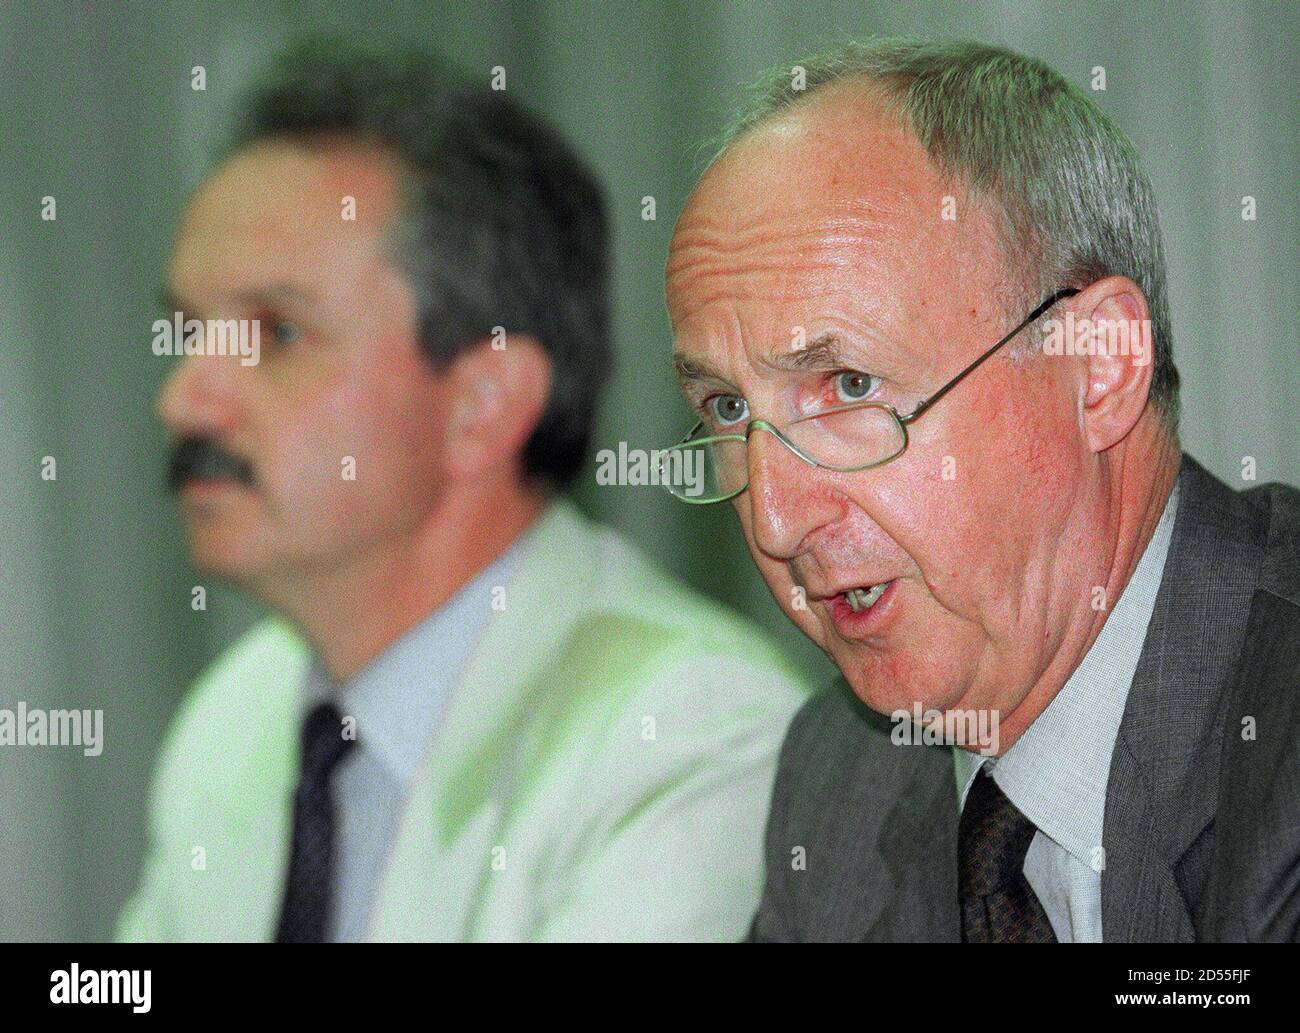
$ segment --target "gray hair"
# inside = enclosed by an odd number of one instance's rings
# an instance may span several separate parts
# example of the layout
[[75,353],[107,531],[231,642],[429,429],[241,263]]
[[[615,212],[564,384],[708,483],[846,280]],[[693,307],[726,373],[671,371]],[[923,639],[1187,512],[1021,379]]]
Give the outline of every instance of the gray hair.
[[963,186],[974,198],[987,202],[999,228],[1006,263],[1023,294],[1014,303],[1028,307],[1008,316],[1013,324],[1040,299],[1063,287],[1083,287],[1107,275],[1127,275],[1144,291],[1150,310],[1154,353],[1150,400],[1172,434],[1177,430],[1179,374],[1173,360],[1163,247],[1153,191],[1131,142],[1092,101],[1042,62],[996,47],[969,41],[930,42],[908,38],[846,43],[797,64],[771,69],[752,86],[748,101],[722,138],[721,154],[742,135],[829,85],[851,80],[864,81],[898,109],[904,125],[914,133],[939,171]]

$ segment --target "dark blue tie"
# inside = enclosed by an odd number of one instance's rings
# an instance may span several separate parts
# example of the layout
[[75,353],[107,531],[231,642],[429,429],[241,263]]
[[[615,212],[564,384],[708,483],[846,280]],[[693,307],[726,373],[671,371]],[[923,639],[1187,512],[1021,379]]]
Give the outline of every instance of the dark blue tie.
[[1014,806],[982,767],[968,793],[959,824],[959,883],[963,942],[1057,942],[1046,912],[1022,872],[1025,859],[1037,827]]
[[343,738],[342,715],[332,703],[322,703],[312,709],[303,723],[300,777],[295,797],[293,837],[287,884],[276,938],[278,942],[324,942],[328,930],[330,898],[333,886],[334,838],[334,806],[331,779],[336,766],[356,744],[354,738]]

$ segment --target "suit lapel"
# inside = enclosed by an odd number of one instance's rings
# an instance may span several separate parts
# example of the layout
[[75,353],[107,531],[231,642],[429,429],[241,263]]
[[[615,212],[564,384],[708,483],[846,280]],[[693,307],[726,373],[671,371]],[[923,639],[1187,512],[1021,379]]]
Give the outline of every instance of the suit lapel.
[[292,831],[293,800],[300,762],[298,689],[308,665],[308,648],[287,625],[277,624],[276,639],[250,671],[238,704],[221,718],[237,722],[248,734],[223,736],[221,756],[199,757],[213,773],[213,783],[182,803],[195,822],[185,839],[185,848],[203,846],[205,868],[191,870],[193,857],[176,858],[187,878],[183,879],[186,935],[196,940],[273,940],[283,895]]
[[957,876],[957,805],[954,764],[950,746],[917,746],[905,747],[914,763],[908,781],[886,820],[879,837],[879,849],[889,883],[882,893],[873,893],[862,915],[865,933],[850,938],[892,942],[922,941],[945,942],[960,940]]
[[554,502],[528,533],[527,551],[505,590],[503,610],[494,612],[449,704],[405,811],[391,861],[377,897],[370,938],[382,940],[455,940],[471,938],[487,887],[513,785],[514,765],[526,737],[529,709],[525,704],[541,668],[559,651],[579,617],[588,594],[591,536],[574,506],[562,498]]
[[1107,941],[1185,941],[1195,939],[1194,917],[1199,889],[1180,881],[1180,863],[1212,823],[1217,803],[1219,760],[1227,685],[1238,660],[1261,559],[1258,519],[1243,500],[1185,455],[1179,481],[1178,511],[1162,581],[1117,738],[1108,779],[1103,839],[1105,862],[1102,878],[1103,935]]

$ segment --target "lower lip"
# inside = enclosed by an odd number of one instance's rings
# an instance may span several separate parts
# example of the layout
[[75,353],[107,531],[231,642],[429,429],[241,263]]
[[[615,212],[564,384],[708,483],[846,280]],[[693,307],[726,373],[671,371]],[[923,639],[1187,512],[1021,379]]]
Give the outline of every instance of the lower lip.
[[826,600],[827,608],[837,631],[843,638],[859,638],[869,634],[879,634],[884,628],[886,623],[895,611],[894,600],[899,579],[894,579],[870,608],[854,612],[843,593]]

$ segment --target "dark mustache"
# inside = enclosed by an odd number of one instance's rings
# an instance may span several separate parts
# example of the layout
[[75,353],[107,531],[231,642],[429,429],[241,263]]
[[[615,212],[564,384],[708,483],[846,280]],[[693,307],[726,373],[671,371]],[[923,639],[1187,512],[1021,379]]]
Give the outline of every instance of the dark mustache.
[[175,493],[191,478],[210,480],[223,479],[233,480],[248,487],[254,486],[254,475],[251,465],[245,460],[231,453],[211,438],[201,437],[187,437],[177,442],[172,451],[167,471],[167,487],[170,492]]

